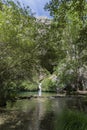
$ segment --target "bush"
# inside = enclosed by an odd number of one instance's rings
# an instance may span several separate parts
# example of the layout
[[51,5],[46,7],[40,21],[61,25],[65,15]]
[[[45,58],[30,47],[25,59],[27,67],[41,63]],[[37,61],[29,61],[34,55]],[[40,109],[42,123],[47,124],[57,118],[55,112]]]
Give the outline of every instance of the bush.
[[20,84],[19,89],[19,90],[24,91],[35,91],[39,88],[38,87],[37,83],[33,83],[28,81],[24,81]]
[[68,110],[64,111],[63,110],[62,116],[60,113],[60,117],[59,115],[55,125],[55,130],[59,130],[57,129],[62,130],[87,130],[87,115],[85,113],[77,111],[70,110],[66,111]]
[[9,100],[14,101],[17,94],[17,86],[15,82],[9,81],[10,82],[5,82],[1,88],[3,87],[3,89],[1,89],[0,94],[0,106],[5,106],[7,101]]
[[49,78],[45,78],[42,82],[42,90],[45,91],[56,91],[56,82]]

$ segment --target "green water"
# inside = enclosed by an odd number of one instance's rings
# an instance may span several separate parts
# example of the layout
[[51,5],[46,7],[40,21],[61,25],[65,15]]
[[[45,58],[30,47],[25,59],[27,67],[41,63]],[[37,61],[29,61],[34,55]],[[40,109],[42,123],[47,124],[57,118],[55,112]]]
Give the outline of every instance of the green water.
[[[84,104],[82,99],[70,98],[52,98],[49,96],[49,98],[37,98],[35,99],[33,98],[29,100],[17,100],[16,102],[12,103],[8,102],[6,108],[1,109],[0,112],[0,130],[87,130],[87,108],[86,104]],[[32,93],[22,93],[22,95],[27,95]],[[43,93],[46,95],[48,95],[47,94]],[[34,94],[36,94],[35,92]]]
[[[18,94],[21,96],[32,96],[30,95],[35,96],[39,96],[39,91],[35,92],[22,92]],[[58,94],[54,93],[49,92],[51,93],[47,92],[43,92],[42,91],[41,96],[48,97],[57,95]]]

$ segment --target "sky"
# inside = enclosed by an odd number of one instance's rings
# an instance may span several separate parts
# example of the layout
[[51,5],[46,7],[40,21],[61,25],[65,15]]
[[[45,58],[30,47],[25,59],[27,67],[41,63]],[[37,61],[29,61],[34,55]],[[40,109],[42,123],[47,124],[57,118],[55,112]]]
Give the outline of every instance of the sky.
[[[41,16],[45,17],[43,16],[47,17],[50,17],[49,12],[44,10],[44,5],[48,2],[50,1],[48,0],[18,0],[21,4],[24,4],[25,6],[29,6],[31,9],[33,13],[37,13],[35,15],[36,17]],[[18,1],[16,0],[14,0],[14,1]]]

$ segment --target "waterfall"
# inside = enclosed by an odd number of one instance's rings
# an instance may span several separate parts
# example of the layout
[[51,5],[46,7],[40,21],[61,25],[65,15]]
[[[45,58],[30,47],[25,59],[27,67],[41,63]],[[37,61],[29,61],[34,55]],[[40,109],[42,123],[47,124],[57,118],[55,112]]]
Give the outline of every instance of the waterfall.
[[38,88],[39,86],[38,95],[41,96],[42,94],[42,86],[41,88],[42,83],[39,83],[39,84]]

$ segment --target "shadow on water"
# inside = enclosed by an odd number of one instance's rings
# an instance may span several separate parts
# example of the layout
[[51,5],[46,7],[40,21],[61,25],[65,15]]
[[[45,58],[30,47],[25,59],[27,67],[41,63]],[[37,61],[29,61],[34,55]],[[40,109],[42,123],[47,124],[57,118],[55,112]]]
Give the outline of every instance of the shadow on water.
[[54,126],[55,115],[54,112],[48,112],[50,113],[45,113],[44,117],[43,118],[40,122],[40,130],[54,130],[55,127]]
[[80,99],[70,98],[65,98],[55,99],[51,98],[47,99],[47,98],[42,99],[40,98],[36,98],[38,99],[24,100],[19,100],[13,104],[14,103],[8,103],[7,107],[2,111],[0,109],[0,130],[87,130],[87,115],[85,111],[86,110],[84,105]]

